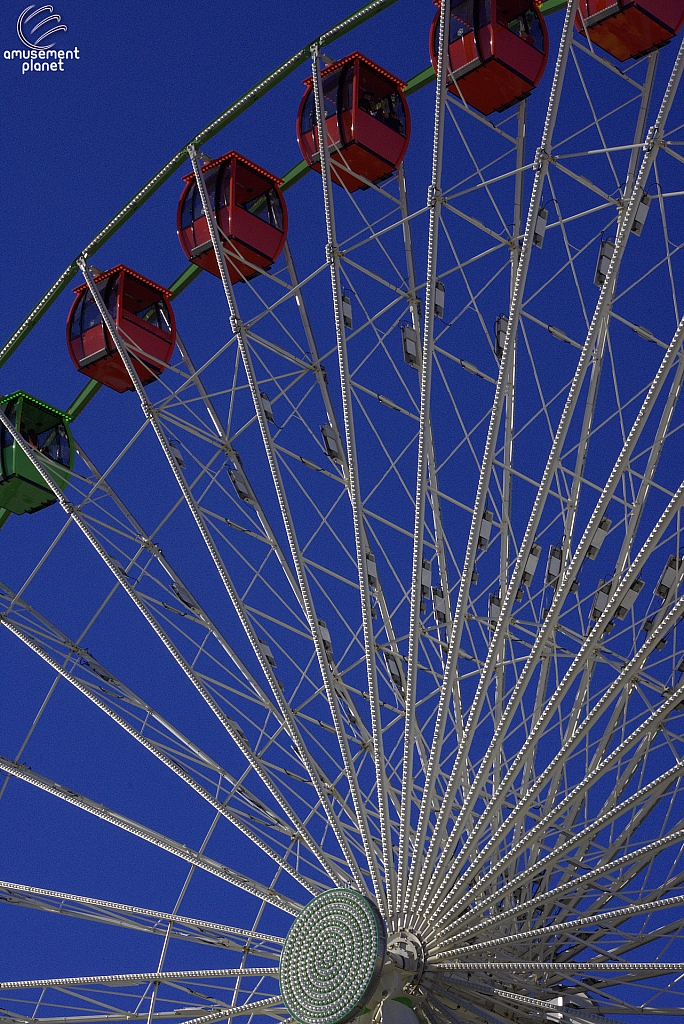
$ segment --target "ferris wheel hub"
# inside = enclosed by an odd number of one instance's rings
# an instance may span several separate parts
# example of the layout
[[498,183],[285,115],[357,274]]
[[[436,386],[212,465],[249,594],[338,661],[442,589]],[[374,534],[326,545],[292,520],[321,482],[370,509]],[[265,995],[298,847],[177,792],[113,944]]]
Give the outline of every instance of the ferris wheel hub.
[[409,984],[414,987],[418,985],[424,972],[427,954],[424,944],[419,935],[406,928],[402,928],[390,935],[387,944],[387,956],[401,972],[405,984]]
[[293,1018],[301,1024],[339,1024],[351,1020],[363,1011],[377,989],[386,960],[387,946],[386,927],[375,904],[368,898],[351,889],[332,889],[318,895],[307,905],[291,927],[284,944],[280,964],[280,984],[283,1001]]

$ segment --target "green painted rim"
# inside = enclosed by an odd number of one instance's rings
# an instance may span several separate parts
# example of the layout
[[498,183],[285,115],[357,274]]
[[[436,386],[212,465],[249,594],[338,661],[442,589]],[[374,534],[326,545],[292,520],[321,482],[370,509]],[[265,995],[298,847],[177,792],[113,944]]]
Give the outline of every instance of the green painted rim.
[[291,928],[285,941],[280,962],[280,986],[283,1000],[292,1017],[301,1024],[342,1024],[360,1015],[376,988],[384,965],[387,941],[385,925],[375,904],[360,893],[349,889],[333,889],[318,895],[304,909]]

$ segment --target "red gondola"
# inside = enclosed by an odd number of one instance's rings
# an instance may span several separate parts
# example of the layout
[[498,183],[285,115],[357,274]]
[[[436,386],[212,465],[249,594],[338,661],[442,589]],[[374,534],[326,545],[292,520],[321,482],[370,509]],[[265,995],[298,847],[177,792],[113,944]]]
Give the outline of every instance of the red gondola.
[[[224,244],[230,280],[234,283],[251,278],[274,263],[282,251],[287,236],[287,210],[281,189],[282,181],[232,150],[216,160],[204,165],[202,171],[211,205],[215,213]],[[188,259],[216,276],[220,275],[194,173],[183,177],[186,185],[179,202],[177,216],[177,232],[182,247]]]
[[[391,175],[403,159],[410,138],[410,115],[403,91],[406,84],[356,51],[343,59],[325,67],[321,74],[326,122],[331,156],[331,178],[351,192],[368,186],[368,182],[376,183]],[[302,153],[309,166],[320,171],[319,147],[312,82],[311,78],[305,80],[306,89],[300,105],[297,121],[297,138]]]
[[[171,292],[123,265],[119,265],[93,279],[122,339],[126,343],[135,369],[144,386],[156,379],[170,360],[176,341],[175,317],[169,302]],[[85,283],[74,290],[77,297],[70,311],[67,323],[67,344],[72,361],[79,371],[120,393],[134,388],[113,340],[105,328],[97,306]]]
[[591,42],[620,61],[641,56],[668,43],[684,27],[684,0],[603,0],[580,0],[575,24],[577,29],[588,36]]
[[[546,28],[533,0],[451,0],[449,30],[449,89],[484,115],[503,110],[525,98],[538,85],[545,70],[549,48]],[[439,42],[439,13],[435,16],[430,35],[430,55],[436,71]]]

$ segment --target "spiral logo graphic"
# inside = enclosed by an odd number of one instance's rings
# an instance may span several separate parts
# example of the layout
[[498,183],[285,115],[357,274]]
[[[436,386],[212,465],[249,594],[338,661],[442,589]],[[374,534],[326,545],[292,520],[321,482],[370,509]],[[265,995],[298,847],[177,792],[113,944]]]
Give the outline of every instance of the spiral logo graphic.
[[68,31],[67,26],[61,23],[61,16],[53,13],[54,9],[52,5],[38,7],[30,4],[20,15],[17,21],[17,33],[21,42],[30,48],[42,47],[44,41],[56,33]]
[[375,990],[383,967],[386,949],[386,930],[377,908],[371,901],[353,890],[333,889],[318,895],[306,906],[291,928],[284,945],[280,965],[280,983],[283,1000],[292,1017],[301,1024],[341,1024],[357,1016]]

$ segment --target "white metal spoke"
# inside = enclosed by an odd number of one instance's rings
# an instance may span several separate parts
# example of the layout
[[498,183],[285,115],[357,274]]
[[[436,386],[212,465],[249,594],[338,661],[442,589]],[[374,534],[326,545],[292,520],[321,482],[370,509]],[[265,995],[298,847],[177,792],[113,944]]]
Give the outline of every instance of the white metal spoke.
[[2,881],[0,885],[0,900],[47,912],[79,917],[118,927],[132,928],[160,935],[171,925],[173,938],[203,943],[207,942],[228,949],[243,950],[246,942],[252,945],[258,955],[268,958],[276,957],[283,940],[277,936],[196,919],[176,914],[166,914],[151,910],[119,903]]
[[299,905],[294,901],[278,896],[273,892],[219,863],[201,855],[178,843],[115,811],[106,808],[87,797],[74,792],[66,787],[47,778],[22,765],[0,757],[0,770],[5,772],[98,817],[171,853],[245,890],[290,913],[296,913]]

